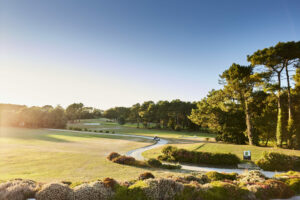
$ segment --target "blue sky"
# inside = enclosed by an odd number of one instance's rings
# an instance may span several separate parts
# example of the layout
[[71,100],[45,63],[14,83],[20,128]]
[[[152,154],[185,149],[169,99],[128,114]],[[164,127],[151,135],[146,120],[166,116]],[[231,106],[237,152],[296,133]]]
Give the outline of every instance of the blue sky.
[[300,1],[294,0],[247,1],[237,0],[217,1],[135,0],[110,0],[104,1],[62,0],[40,1],[36,0],[18,1],[12,0],[8,1],[0,0],[0,102],[31,105],[60,104],[65,106],[74,102],[82,102],[87,105],[105,109],[114,106],[129,106],[137,102],[165,100],[180,99],[188,101],[196,101],[206,96],[207,92],[214,88],[221,88],[218,84],[219,75],[234,62],[247,65],[246,56],[259,49],[274,45],[280,41],[300,40]]

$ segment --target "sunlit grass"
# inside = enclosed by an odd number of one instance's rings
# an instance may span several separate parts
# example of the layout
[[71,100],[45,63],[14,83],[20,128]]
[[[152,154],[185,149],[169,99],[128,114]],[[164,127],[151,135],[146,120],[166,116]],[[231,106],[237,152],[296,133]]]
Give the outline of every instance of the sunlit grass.
[[[41,181],[59,181],[63,180],[74,181],[86,181],[95,180],[99,178],[111,177],[120,180],[129,180],[136,177],[147,169],[138,168],[130,166],[119,165],[106,160],[106,157],[110,152],[115,151],[123,154],[132,149],[148,145],[151,141],[139,138],[119,137],[111,135],[105,136],[101,136],[93,134],[85,134],[37,129],[5,128],[0,128],[0,180],[8,180],[14,178],[26,178]],[[167,171],[159,170],[152,173],[164,175]]]

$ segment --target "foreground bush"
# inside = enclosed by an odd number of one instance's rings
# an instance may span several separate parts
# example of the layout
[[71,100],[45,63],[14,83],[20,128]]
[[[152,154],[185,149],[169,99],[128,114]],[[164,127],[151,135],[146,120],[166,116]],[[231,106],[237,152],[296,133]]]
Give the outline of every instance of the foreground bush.
[[38,184],[33,181],[29,180],[16,179],[5,183],[0,184],[0,200],[21,200],[34,197],[36,192],[38,189]]
[[170,146],[166,146],[162,151],[163,155],[158,157],[158,159],[169,161],[176,161],[186,163],[199,164],[220,165],[224,166],[225,165],[236,166],[239,162],[240,164],[240,160],[235,154],[227,153],[214,153],[206,152],[190,151],[183,149],[179,149],[175,147]]
[[284,154],[272,152],[266,153],[268,152],[264,152],[263,156],[259,159],[256,163],[261,169],[269,171],[281,171],[296,170],[300,170],[300,157],[295,156],[291,156]]
[[51,183],[44,185],[40,191],[36,194],[36,199],[39,200],[73,200],[74,196],[73,190],[70,189],[67,185],[59,183]]
[[[294,189],[298,191],[300,177],[298,172],[290,172],[277,175],[275,179],[268,179],[262,175],[259,171],[250,171],[240,175],[213,172],[207,173],[209,176],[203,173],[197,173],[181,177],[156,178],[150,173],[144,173],[137,179],[120,183],[111,178],[106,178],[102,181],[97,181],[90,183],[81,183],[72,189],[67,185],[59,183],[54,183],[46,184],[40,187],[41,184],[31,181],[15,180],[0,184],[0,200],[25,200],[30,197],[39,200],[131,200],[221,200],[264,200],[282,198],[290,198],[295,194]],[[24,195],[24,191],[30,193],[29,196]],[[11,188],[24,188],[16,190]],[[222,179],[224,180],[214,181],[216,179]],[[25,187],[13,187],[22,185]],[[74,183],[69,184],[74,186]]]

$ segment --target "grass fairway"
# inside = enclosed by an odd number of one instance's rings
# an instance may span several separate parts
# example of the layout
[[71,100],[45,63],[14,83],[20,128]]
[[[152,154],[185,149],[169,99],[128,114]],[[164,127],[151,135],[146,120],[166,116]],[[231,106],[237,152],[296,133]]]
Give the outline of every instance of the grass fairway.
[[[193,136],[202,137],[203,139],[208,137],[209,138],[214,138],[216,134],[214,134],[206,132],[197,131],[199,132],[179,131],[165,130],[138,128],[136,128],[136,124],[133,124],[127,123],[124,125],[119,125],[118,123],[112,122],[107,122],[107,119],[101,118],[103,119],[95,119],[81,120],[80,123],[70,123],[69,122],[68,127],[77,127],[79,128],[100,131],[98,130],[108,131],[112,132],[113,131],[117,133],[130,134],[138,135],[153,136],[157,135],[161,137],[170,138],[179,138]],[[89,125],[89,123],[99,123],[99,125]],[[142,127],[142,125],[139,126]]]
[[[75,182],[80,181],[90,181],[99,178],[111,177],[120,180],[129,180],[137,177],[140,173],[150,170],[116,164],[106,160],[107,154],[113,151],[124,153],[133,149],[148,145],[150,141],[135,138],[110,136],[103,136],[92,134],[85,134],[57,131],[51,131],[43,129],[2,128],[0,130],[0,180],[2,181],[14,178],[26,178],[38,181],[61,181],[63,180]],[[163,170],[159,170],[152,173],[162,176],[169,172]]]
[[[178,144],[172,145],[181,148],[182,148],[190,150],[207,152],[222,153],[231,153],[235,154],[242,159],[243,157],[243,151],[248,150],[250,150],[252,155],[252,160],[255,161],[259,159],[263,153],[264,151],[271,152],[277,152],[286,154],[291,155],[295,155],[300,156],[300,151],[298,150],[281,149],[277,148],[265,147],[261,147],[246,145],[242,145],[228,144],[212,142],[198,142],[200,143],[188,144]],[[143,153],[143,156],[147,158],[155,158],[162,153],[161,152],[161,151],[163,147],[159,148],[155,149],[149,150]]]

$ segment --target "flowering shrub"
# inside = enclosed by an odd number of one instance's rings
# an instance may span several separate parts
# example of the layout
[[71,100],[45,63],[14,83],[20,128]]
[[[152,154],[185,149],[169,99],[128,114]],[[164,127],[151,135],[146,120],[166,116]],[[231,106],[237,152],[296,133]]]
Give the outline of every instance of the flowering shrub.
[[0,199],[22,200],[25,199],[34,197],[37,190],[39,186],[38,185],[36,182],[29,180],[16,179],[5,183],[0,184]]
[[36,199],[39,200],[73,200],[74,196],[73,190],[68,187],[67,185],[59,183],[51,183],[43,186],[41,190],[36,194]]

